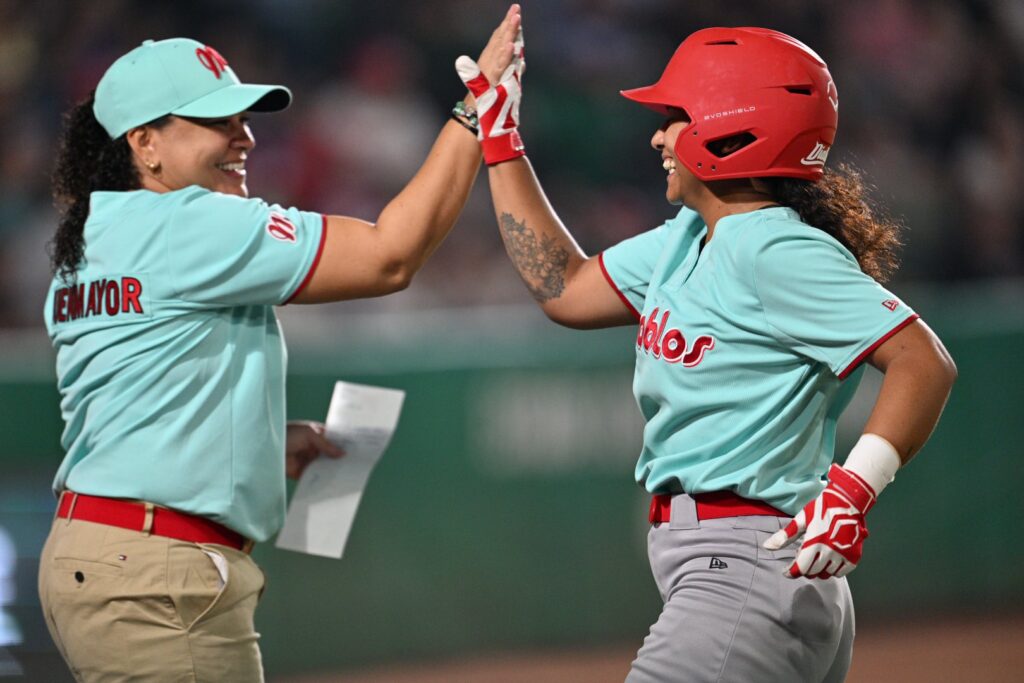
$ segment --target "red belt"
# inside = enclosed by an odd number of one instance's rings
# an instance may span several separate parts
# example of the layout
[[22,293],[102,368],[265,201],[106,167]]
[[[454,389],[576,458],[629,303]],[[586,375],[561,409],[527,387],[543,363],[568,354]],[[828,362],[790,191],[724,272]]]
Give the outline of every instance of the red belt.
[[[703,520],[743,516],[768,516],[791,517],[786,513],[782,512],[762,501],[746,499],[728,491],[691,494],[695,502],[698,520]],[[653,496],[649,513],[649,522],[670,522],[672,494],[659,494]]]
[[64,491],[59,502],[57,517],[74,519],[140,531],[146,531],[154,535],[173,538],[190,542],[225,545],[247,553],[251,551],[252,541],[224,526],[209,519],[142,502],[94,496]]

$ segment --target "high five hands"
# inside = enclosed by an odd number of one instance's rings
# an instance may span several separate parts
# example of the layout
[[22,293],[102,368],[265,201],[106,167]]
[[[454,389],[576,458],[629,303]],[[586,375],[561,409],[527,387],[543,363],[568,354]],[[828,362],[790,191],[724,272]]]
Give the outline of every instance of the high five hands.
[[477,62],[465,55],[459,57],[455,64],[458,74],[475,98],[479,129],[478,135],[485,161],[489,166],[525,155],[524,146],[518,132],[522,76],[525,69],[524,46],[519,5],[513,4],[505,18],[496,30]]

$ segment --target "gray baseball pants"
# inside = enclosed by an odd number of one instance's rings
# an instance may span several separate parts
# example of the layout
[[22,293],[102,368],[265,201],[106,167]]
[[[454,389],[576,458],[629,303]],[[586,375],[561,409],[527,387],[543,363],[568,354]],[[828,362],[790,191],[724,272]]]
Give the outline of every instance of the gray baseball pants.
[[854,612],[847,579],[789,579],[783,574],[796,555],[797,543],[778,551],[765,550],[761,544],[789,520],[781,517],[747,516],[698,521],[694,500],[683,493],[672,498],[671,522],[653,524],[648,537],[649,557],[654,577],[665,604],[633,662],[626,683],[838,683],[844,680],[850,665],[854,635]]

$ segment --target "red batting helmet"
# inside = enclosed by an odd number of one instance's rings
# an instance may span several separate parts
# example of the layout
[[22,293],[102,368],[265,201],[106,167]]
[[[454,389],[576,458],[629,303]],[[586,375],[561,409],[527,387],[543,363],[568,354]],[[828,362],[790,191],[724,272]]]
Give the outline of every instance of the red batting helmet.
[[[823,176],[823,166],[835,136],[838,116],[838,93],[824,61],[805,44],[787,35],[767,28],[709,28],[693,33],[679,46],[656,85],[624,91],[622,95],[666,115],[670,106],[684,110],[691,121],[679,136],[673,152],[701,180],[778,176],[817,180]],[[750,142],[732,153],[720,155],[708,148],[710,143],[740,135]]]

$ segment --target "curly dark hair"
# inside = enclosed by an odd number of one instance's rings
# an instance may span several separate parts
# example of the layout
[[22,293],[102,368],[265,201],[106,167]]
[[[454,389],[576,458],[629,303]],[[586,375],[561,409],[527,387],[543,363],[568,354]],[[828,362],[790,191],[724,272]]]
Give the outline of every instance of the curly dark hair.
[[[133,162],[132,151],[124,135],[113,140],[96,119],[93,111],[94,91],[64,114],[54,170],[51,178],[53,198],[60,214],[59,224],[49,247],[52,271],[67,283],[73,282],[84,255],[84,225],[88,216],[90,194],[95,191],[126,191],[139,189],[141,185],[139,174]],[[171,119],[167,115],[148,124],[160,128]]]
[[902,244],[903,225],[886,214],[869,197],[867,187],[859,170],[848,164],[840,164],[834,169],[826,169],[823,178],[816,182],[790,178],[766,178],[777,201],[796,210],[804,222],[824,231],[836,239],[855,256],[863,272],[880,282],[885,282],[899,267],[898,252]]

